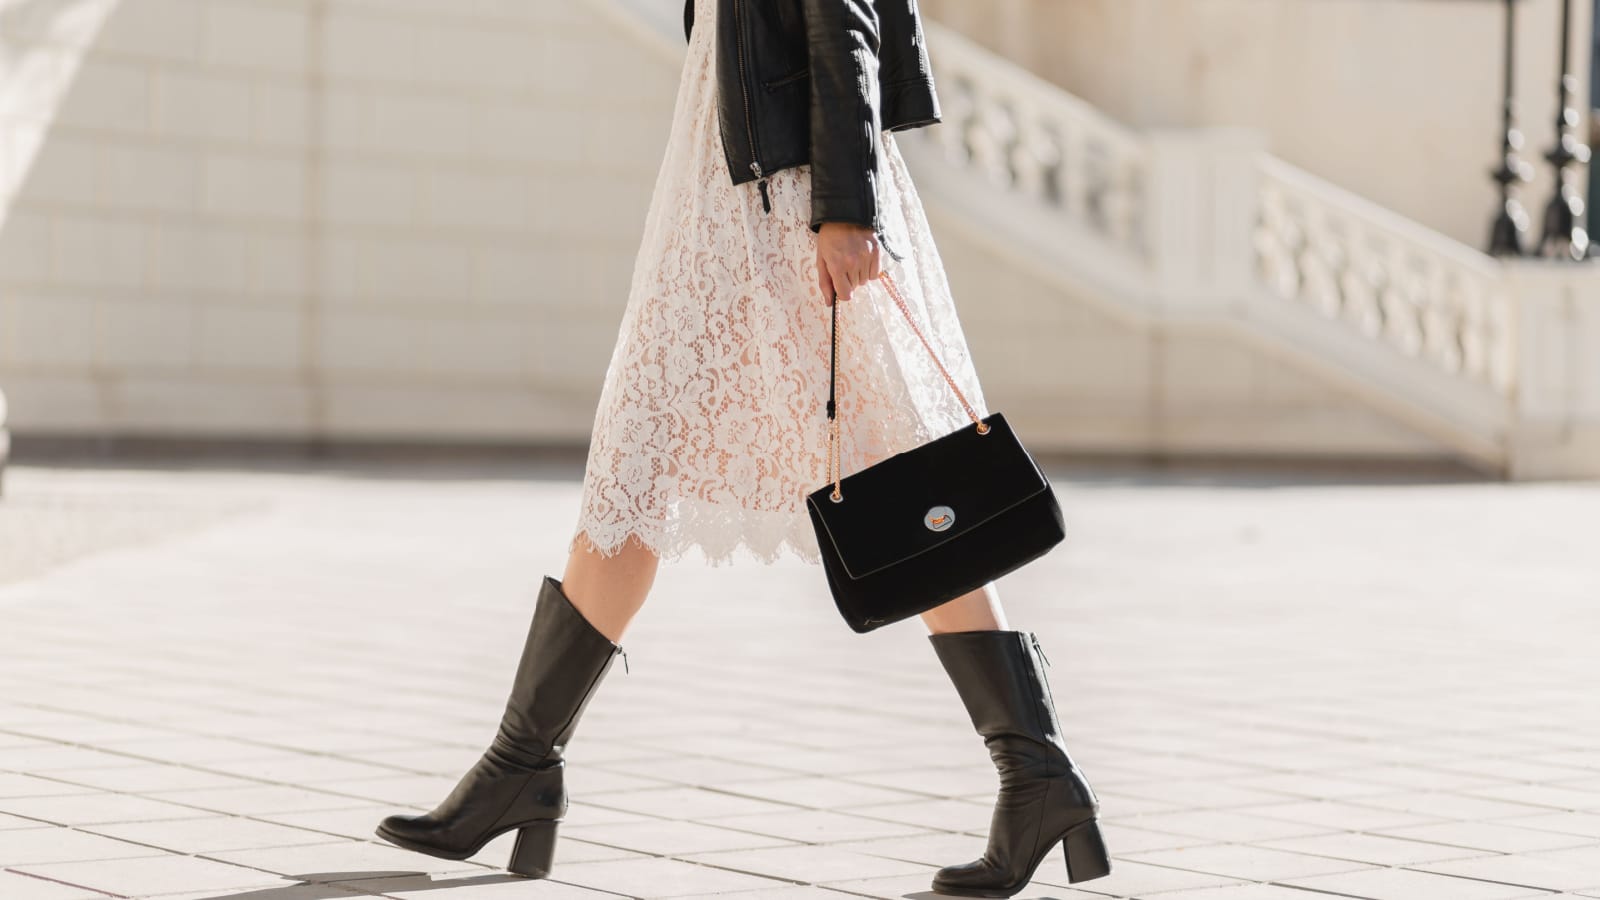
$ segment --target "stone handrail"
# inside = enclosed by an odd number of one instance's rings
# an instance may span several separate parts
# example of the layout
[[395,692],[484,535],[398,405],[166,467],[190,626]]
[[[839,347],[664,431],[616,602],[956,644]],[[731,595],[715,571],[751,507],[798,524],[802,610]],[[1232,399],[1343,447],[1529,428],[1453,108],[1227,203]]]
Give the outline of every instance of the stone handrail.
[[[1358,334],[1502,396],[1510,396],[1516,384],[1515,313],[1500,263],[1266,154],[1255,153],[1255,210],[1250,234],[1239,234],[1239,248],[1252,248],[1256,286],[1281,299],[1300,304]],[[944,161],[978,175],[1005,192],[1045,207],[1148,263],[1158,257],[1148,235],[1167,198],[1154,196],[1164,179],[1156,177],[1152,140],[1115,122],[1084,101],[944,27],[929,22],[929,55],[936,73],[944,123],[905,133],[938,146]],[[1213,187],[1228,191],[1250,190],[1246,183],[1231,182]],[[1205,289],[1183,271],[1183,286],[1192,292]],[[1187,146],[1183,151],[1193,158],[1206,148]],[[1224,234],[1211,248],[1234,242]],[[1215,272],[1227,262],[1200,267]],[[1185,190],[1185,197],[1206,196]]]
[[1515,314],[1500,263],[1265,154],[1259,162],[1259,206],[1254,238],[1255,260],[1261,285],[1277,297],[1304,305],[1402,353],[1507,396],[1515,386]]
[[898,139],[927,141],[937,145],[945,159],[953,165],[980,173],[990,184],[1064,215],[1134,255],[1145,254],[1142,223],[1147,165],[1146,146],[1140,136],[1047,81],[980,48],[948,28],[927,21],[929,57],[936,74],[942,117],[940,127],[903,131]]

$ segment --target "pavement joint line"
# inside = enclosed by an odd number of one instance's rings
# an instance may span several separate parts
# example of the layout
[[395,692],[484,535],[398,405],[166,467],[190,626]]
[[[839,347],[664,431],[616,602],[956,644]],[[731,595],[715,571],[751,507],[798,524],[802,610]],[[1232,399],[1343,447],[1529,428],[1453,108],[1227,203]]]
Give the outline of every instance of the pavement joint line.
[[[257,780],[257,784],[214,788],[181,788],[164,791],[137,792],[129,790],[102,788],[90,785],[80,785],[94,788],[93,793],[138,797],[143,798],[149,796],[169,804],[186,807],[215,815],[237,815],[231,811],[199,806],[179,800],[160,797],[163,793],[182,793],[196,791],[224,793],[232,791],[242,792],[261,787],[283,787],[326,794],[330,797],[361,801],[360,803],[341,806],[307,808],[303,811],[330,811],[355,808],[385,802],[368,797],[341,794],[320,790],[304,785],[285,782],[261,781]],[[80,796],[74,794],[54,796]],[[36,774],[31,777],[47,777]],[[51,824],[72,824],[51,822]]]
[[[23,732],[11,731],[9,733],[63,746],[77,747],[129,758],[141,763],[165,765],[267,783],[277,783],[225,770],[211,769],[192,762],[174,761],[143,755],[116,748],[120,745],[103,745],[63,740],[41,735],[27,735]],[[395,775],[431,775],[436,773],[389,766],[383,763],[332,751],[314,751],[283,745],[262,745],[280,752],[286,752],[312,758],[321,758],[391,769]],[[194,737],[217,740],[218,735],[202,732],[174,733],[173,738]],[[242,757],[226,762],[242,762],[275,758],[271,756]],[[74,771],[74,769],[46,770],[47,771]],[[88,769],[110,767],[78,767]],[[373,778],[389,777],[374,774]],[[224,740],[240,740],[229,737]]]
[[1297,885],[1275,880],[1268,880],[1257,883],[1303,892],[1312,895],[1320,895],[1334,897],[1355,898],[1355,900],[1376,900],[1368,896],[1343,893],[1309,886]]
[[104,896],[118,898],[126,898],[131,895],[118,894],[99,889],[87,887],[83,885],[33,873],[18,870],[10,867],[1,870],[17,876],[31,878],[36,880],[64,885],[75,889],[87,891]]
[[[308,756],[330,757],[370,765],[383,765],[362,759],[346,758],[346,755],[331,751],[316,751],[290,745],[276,744],[233,735],[221,736],[212,732],[184,730],[136,719],[82,714],[67,708],[35,707],[64,714],[77,715],[95,721],[119,724],[127,724],[170,731],[170,738],[202,738],[212,740],[222,740],[269,749],[278,752],[288,752]],[[100,745],[66,740],[45,735],[37,735],[13,729],[0,728],[0,732],[39,741],[70,746],[81,746],[101,752],[133,757],[142,761],[171,762],[138,755],[129,751],[116,749],[117,747],[166,739],[158,738],[121,744]],[[255,757],[239,757],[240,762]],[[374,733],[387,738],[393,735]],[[464,749],[469,745],[458,745]]]
[[[1418,868],[1414,865],[1400,865],[1393,868],[1403,869],[1437,877],[1448,877],[1471,881],[1522,888],[1537,891],[1544,891],[1554,894],[1565,893],[1560,889],[1554,889],[1512,881],[1428,870]],[[1486,854],[1486,856],[1500,856],[1509,857],[1513,854]]]
[[[348,835],[296,824],[261,818],[259,814],[240,813],[192,806],[172,801],[162,801],[190,808],[202,814],[174,819],[136,819],[99,822],[69,823],[43,819],[12,811],[5,814],[39,822],[44,826],[79,831],[128,843],[142,843],[118,836],[92,831],[92,827],[144,822],[179,821],[224,817],[256,822],[349,840],[364,840],[371,843],[380,843],[377,839],[354,838]],[[390,802],[368,800],[363,804],[344,807],[332,807],[314,810],[294,810],[309,812],[332,812],[378,806],[404,806]],[[145,795],[137,793],[97,788],[92,793],[140,797]],[[175,851],[155,845],[145,845],[170,853]],[[262,813],[286,813],[291,811],[275,810]],[[218,790],[245,790],[249,788],[224,788]],[[86,796],[84,794],[44,796]],[[326,843],[325,840],[307,843]],[[272,785],[295,787],[295,785]]]
[[[1204,843],[1240,848],[1219,853],[1259,879],[1247,851],[1257,846],[1320,861],[1305,868],[1371,867],[1450,886],[1480,882],[1547,896],[1536,866],[1461,865],[1467,876],[1429,872],[1429,855],[1514,860],[1549,849],[1567,864],[1599,847],[1600,732],[1568,724],[1589,702],[1578,640],[1598,618],[1577,587],[1577,569],[1550,552],[1538,558],[1567,567],[1549,591],[1516,594],[1517,617],[1499,615],[1494,570],[1467,557],[1464,578],[1436,566],[1426,584],[1380,579],[1382,556],[1352,560],[1338,550],[1377,523],[1398,534],[1471,539],[1504,554],[1565,539],[1561,515],[1536,514],[1555,493],[1405,490],[1404,497],[1300,492],[1294,497],[1225,493],[1137,486],[1075,496],[1081,543],[1019,582],[1072,578],[1082,599],[1059,603],[1031,591],[1007,591],[1006,604],[1041,629],[1060,628],[1076,657],[1070,737],[1110,802],[1106,813],[1146,872],[1198,872],[1196,857],[1144,855]],[[196,790],[173,814],[270,823],[295,833],[231,826],[222,843],[295,839],[338,847],[378,841],[346,833],[364,812],[296,815],[294,791],[374,807],[402,806],[381,797],[419,797],[482,743],[465,739],[486,693],[504,692],[503,666],[441,664],[418,674],[414,702],[363,703],[362,666],[382,667],[409,633],[470,640],[474,622],[526,621],[525,584],[513,584],[512,541],[497,542],[488,572],[452,571],[477,600],[448,609],[429,603],[441,581],[409,563],[415,540],[448,541],[465,527],[536,538],[559,525],[537,511],[552,498],[572,498],[571,482],[462,492],[462,503],[370,533],[350,529],[322,554],[293,542],[307,575],[290,579],[282,610],[204,588],[209,571],[272,555],[274,534],[295,542],[312,515],[340,526],[427,491],[402,479],[343,493],[335,482],[287,491],[269,523],[208,527],[201,542],[147,546],[28,581],[29,597],[61,600],[4,608],[15,630],[0,640],[0,692],[52,707],[4,706],[40,724],[2,742],[20,791],[79,790],[70,819],[160,815],[122,799]],[[783,650],[783,665],[708,666],[664,651],[651,683],[630,682],[604,720],[597,787],[577,797],[601,821],[584,831],[629,854],[680,859],[636,850],[606,823],[688,821],[751,836],[747,842],[840,847],[890,860],[986,833],[922,825],[992,801],[992,790],[971,790],[981,751],[917,640],[863,661],[835,651],[834,623],[782,600],[770,612],[818,651]],[[72,626],[99,601],[86,576],[155,579],[177,566],[200,575],[180,591],[142,597],[126,621],[166,663],[135,663],[125,647]],[[1198,622],[1269,600],[1276,569],[1300,571],[1319,555],[1336,564],[1328,590],[1297,596],[1292,621]],[[834,834],[899,831],[914,838],[895,852],[784,823],[796,809],[895,828],[851,828]],[[270,654],[235,645],[235,621],[262,625],[257,637],[329,661],[283,681],[248,676],[277,668]],[[658,640],[738,640],[707,601],[680,607]],[[136,837],[106,851],[167,853],[148,839],[182,848],[196,826],[104,828]],[[910,736],[952,740],[893,767],[863,759],[862,747],[890,748]],[[1157,546],[1191,587],[1218,589],[1181,598],[1135,563]],[[1185,541],[1202,518],[1247,516],[1253,540]],[[695,779],[651,778],[680,753],[671,734],[693,735]],[[693,791],[671,816],[626,809],[651,790]],[[56,800],[27,800],[7,823],[39,835]],[[415,570],[417,590],[389,596],[365,570],[384,558],[401,584]],[[389,608],[378,640],[339,640],[338,629]],[[810,576],[791,567],[730,572],[730,586]],[[870,680],[876,724],[863,729],[863,709],[835,698]],[[755,858],[728,856],[709,865],[781,883]],[[1231,884],[1273,884],[1309,898],[1366,894],[1227,876]],[[776,811],[733,827],[705,813],[743,806]],[[1504,678],[1472,661],[1493,648],[1521,662]],[[1152,875],[1150,898],[1187,893],[1175,875]],[[838,896],[891,892],[895,880],[867,880]],[[1073,886],[1074,896],[1127,896],[1107,883]],[[295,632],[328,616],[329,637],[299,641]],[[1352,617],[1346,585],[1377,585]],[[832,733],[906,729],[881,743]],[[684,875],[683,891],[741,876]],[[815,683],[783,681],[794,661],[808,664]],[[129,699],[161,721],[113,715]],[[186,616],[192,637],[159,624],[167,614]],[[979,751],[956,766],[956,735]],[[371,712],[347,726],[343,711],[354,701]],[[257,811],[246,814],[194,805],[194,798]],[[1301,835],[1324,835],[1323,843],[1273,845]],[[1470,508],[1475,532],[1450,531]],[[1058,862],[1037,890],[1065,880]],[[1241,594],[1230,572],[1262,586]],[[237,676],[184,687],[224,669]],[[150,477],[149,485],[186,477],[174,472]],[[1551,614],[1567,627],[1535,630]],[[1339,834],[1410,842],[1379,845]],[[226,779],[213,789],[171,787]],[[753,824],[811,840],[747,830]],[[114,863],[86,869],[104,880]],[[417,739],[418,731],[463,738]]]

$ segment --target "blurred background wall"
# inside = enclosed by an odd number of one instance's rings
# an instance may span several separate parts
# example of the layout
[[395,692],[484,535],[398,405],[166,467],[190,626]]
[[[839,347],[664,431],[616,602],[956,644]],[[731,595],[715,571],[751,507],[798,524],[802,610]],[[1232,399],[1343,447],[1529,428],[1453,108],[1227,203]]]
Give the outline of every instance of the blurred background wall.
[[[683,62],[682,0],[0,0],[0,381],[17,439],[125,437],[584,443],[624,302]],[[923,0],[946,123],[902,134],[989,398],[1039,449],[1140,456],[1225,455],[1464,461],[1494,473],[1600,472],[1600,372],[1586,348],[1600,345],[1591,275],[1519,273],[1478,252],[1496,201],[1486,175],[1498,145],[1497,5],[1439,0],[999,0],[981,5]],[[1555,0],[1526,0],[1521,92],[1532,157],[1552,139]],[[1525,191],[1536,216],[1549,178]]]
[[6,0],[0,6],[4,213],[0,226],[0,385],[10,398],[15,433],[301,435],[587,439],[676,87],[663,66],[585,3],[426,0]]

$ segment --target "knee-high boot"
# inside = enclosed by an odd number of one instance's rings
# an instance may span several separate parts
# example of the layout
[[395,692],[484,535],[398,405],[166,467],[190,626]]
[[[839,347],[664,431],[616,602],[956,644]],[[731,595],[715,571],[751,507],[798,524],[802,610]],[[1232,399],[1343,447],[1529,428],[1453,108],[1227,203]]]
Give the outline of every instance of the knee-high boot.
[[1010,897],[1027,885],[1042,858],[1061,842],[1071,883],[1108,875],[1111,867],[1097,824],[1098,799],[1066,750],[1035,635],[1028,632],[991,630],[934,634],[929,637],[1000,774],[1000,785],[985,852],[977,861],[940,868],[933,880],[933,889],[942,893],[984,897]]
[[563,751],[592,695],[622,648],[597,631],[568,600],[556,578],[544,577],[503,718],[489,748],[436,808],[425,815],[389,815],[376,828],[377,835],[400,847],[447,859],[465,859],[477,853],[486,842],[511,829],[520,829],[507,869],[529,877],[545,877],[551,869],[557,825],[568,806],[563,780]]

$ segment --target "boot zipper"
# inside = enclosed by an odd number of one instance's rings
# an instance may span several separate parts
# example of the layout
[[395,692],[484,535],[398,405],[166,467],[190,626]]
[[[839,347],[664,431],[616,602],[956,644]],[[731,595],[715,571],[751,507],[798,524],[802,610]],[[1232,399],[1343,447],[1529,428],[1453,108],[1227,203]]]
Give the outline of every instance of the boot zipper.
[[752,157],[750,167],[757,179],[757,184],[762,200],[764,212],[771,213],[771,205],[767,187],[767,180],[758,161],[759,153],[752,123],[742,38],[742,19],[740,15],[741,5],[740,0],[732,0],[735,19],[736,54],[740,75],[740,86],[745,116],[745,124]]
[[[1036,681],[1040,697],[1046,710],[1054,710],[1053,698],[1043,671],[1034,670],[1029,673]],[[1051,754],[1046,766],[1046,776],[1051,778],[1069,774],[1071,770],[1070,762],[1054,759],[1055,755]],[[1034,650],[1047,667],[1052,666],[1038,640],[1036,633],[1029,631],[1028,636]],[[1043,715],[1040,706],[1036,704],[1034,710],[1037,723],[1043,734],[1047,721],[1055,719],[1054,713]],[[1056,762],[1062,762],[1063,768],[1058,772],[1054,771]],[[1055,722],[1055,731],[1059,732],[1059,722]]]
[[1051,666],[1050,659],[1045,655],[1035,633],[1029,632],[1030,639],[1035,650],[1047,666]]

